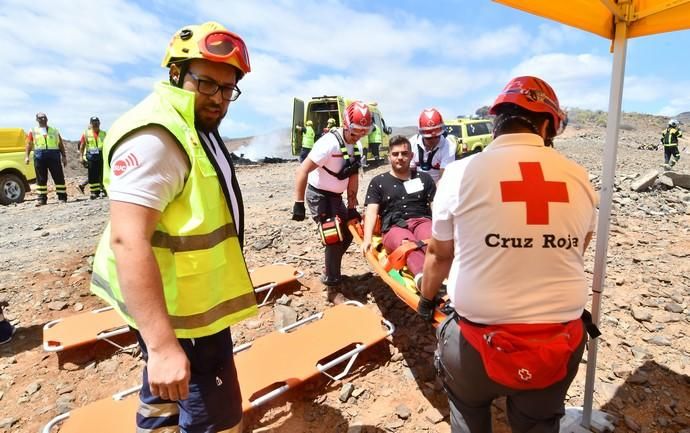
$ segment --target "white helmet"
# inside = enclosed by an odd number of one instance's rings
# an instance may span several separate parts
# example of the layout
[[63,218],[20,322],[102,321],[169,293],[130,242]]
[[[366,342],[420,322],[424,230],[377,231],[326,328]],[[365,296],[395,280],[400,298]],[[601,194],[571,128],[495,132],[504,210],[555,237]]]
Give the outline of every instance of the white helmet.
[[677,127],[679,122],[675,119],[671,119],[668,124],[671,127]]

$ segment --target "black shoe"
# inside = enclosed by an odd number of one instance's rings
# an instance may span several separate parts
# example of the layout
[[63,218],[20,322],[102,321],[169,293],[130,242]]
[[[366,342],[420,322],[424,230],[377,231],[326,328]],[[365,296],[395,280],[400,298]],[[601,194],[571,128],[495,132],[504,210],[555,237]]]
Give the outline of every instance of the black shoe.
[[16,330],[7,320],[2,320],[0,323],[0,345],[8,343],[11,341]]
[[90,199],[93,200],[97,199],[99,196],[99,195],[95,193],[91,193],[93,194],[90,194]]
[[35,205],[36,207],[43,206],[47,204],[47,199],[46,201],[40,200],[38,200]]

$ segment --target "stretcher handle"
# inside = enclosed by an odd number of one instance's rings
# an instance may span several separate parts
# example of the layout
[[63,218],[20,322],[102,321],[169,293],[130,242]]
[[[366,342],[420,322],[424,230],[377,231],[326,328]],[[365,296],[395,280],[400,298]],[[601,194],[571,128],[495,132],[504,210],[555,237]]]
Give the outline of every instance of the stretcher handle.
[[57,416],[52,419],[45,425],[41,431],[41,433],[50,433],[53,427],[60,423],[64,420],[68,418],[70,415],[70,411],[65,413]]
[[256,399],[251,402],[251,407],[255,408],[277,397],[287,391],[291,387],[287,384],[282,386]]

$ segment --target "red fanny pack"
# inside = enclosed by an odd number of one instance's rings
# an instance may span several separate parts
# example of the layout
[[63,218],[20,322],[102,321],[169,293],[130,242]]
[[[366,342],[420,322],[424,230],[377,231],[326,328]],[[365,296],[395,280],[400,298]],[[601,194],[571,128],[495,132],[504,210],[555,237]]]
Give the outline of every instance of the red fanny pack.
[[480,353],[487,375],[494,381],[507,387],[520,390],[543,389],[561,380],[566,376],[568,362],[582,340],[584,332],[582,319],[577,319],[565,324],[523,324],[479,325],[460,319],[459,323],[463,337]]

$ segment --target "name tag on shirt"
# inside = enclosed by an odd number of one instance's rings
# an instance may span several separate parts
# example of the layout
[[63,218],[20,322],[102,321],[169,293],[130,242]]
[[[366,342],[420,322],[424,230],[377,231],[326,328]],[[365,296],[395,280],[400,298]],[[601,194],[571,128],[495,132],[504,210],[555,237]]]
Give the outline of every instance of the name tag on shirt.
[[423,190],[423,184],[420,178],[418,177],[404,182],[403,183],[405,190],[408,194],[419,192]]

